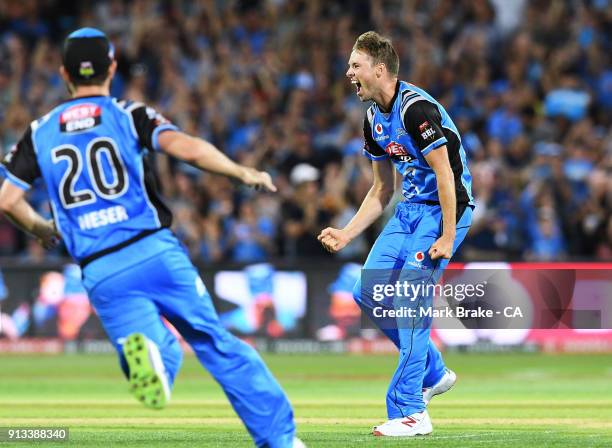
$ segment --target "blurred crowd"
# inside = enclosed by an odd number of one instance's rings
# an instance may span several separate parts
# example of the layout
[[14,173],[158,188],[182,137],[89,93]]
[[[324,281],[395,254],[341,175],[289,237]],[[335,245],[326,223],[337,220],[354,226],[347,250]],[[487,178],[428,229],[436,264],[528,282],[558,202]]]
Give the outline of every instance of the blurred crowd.
[[[280,191],[274,195],[237,187],[230,180],[203,173],[163,155],[154,155],[163,193],[175,216],[174,229],[195,258],[208,262],[224,261],[249,262],[274,258],[331,257],[319,245],[315,236],[326,226],[342,227],[353,216],[372,183],[370,162],[362,156],[364,104],[360,103],[345,75],[348,57],[356,37],[371,28],[392,38],[400,57],[400,77],[426,89],[445,106],[459,128],[470,160],[476,203],[473,226],[458,258],[465,260],[612,260],[612,2],[605,0],[346,0],[188,1],[156,0],[68,2],[57,0],[3,0],[0,4],[0,152],[8,152],[32,119],[44,114],[68,95],[59,74],[61,39],[80,26],[97,26],[108,34],[116,49],[118,72],[112,86],[112,95],[142,101],[156,108],[187,132],[203,137],[240,162],[270,171]],[[39,260],[51,256],[13,229],[4,217],[0,222],[0,255],[18,256],[24,260]],[[380,227],[368,231],[335,257],[363,260]],[[48,213],[43,186],[36,187],[30,197],[42,213]]]

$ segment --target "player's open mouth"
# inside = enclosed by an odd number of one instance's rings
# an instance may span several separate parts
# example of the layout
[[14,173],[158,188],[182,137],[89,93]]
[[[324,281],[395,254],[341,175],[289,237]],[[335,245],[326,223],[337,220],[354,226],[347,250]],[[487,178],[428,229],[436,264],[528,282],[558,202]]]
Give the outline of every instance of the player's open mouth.
[[352,80],[351,82],[356,88],[356,93],[359,94],[361,93],[361,84],[360,82],[356,80]]

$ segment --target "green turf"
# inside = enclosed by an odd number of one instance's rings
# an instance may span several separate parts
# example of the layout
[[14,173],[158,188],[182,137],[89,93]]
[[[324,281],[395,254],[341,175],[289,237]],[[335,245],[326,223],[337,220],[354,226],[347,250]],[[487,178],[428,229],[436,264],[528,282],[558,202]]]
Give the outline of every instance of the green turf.
[[[393,356],[325,355],[269,355],[266,360],[283,385],[295,407],[299,435],[309,447],[397,446],[452,447],[460,446],[521,447],[612,447],[612,362],[609,355],[471,354],[448,354],[445,361],[458,373],[459,382],[451,392],[433,400],[429,408],[434,426],[433,435],[416,439],[379,439],[368,434],[372,426],[385,419],[384,397],[387,383],[397,361]],[[31,356],[0,356],[0,426],[62,426],[70,428],[70,443],[45,443],[37,446],[106,447],[110,446],[133,447],[232,447],[251,446],[250,439],[214,381],[202,370],[193,357],[188,356],[178,378],[170,406],[162,411],[146,409],[132,398],[112,356],[101,355]],[[24,448],[26,443],[10,444]]]

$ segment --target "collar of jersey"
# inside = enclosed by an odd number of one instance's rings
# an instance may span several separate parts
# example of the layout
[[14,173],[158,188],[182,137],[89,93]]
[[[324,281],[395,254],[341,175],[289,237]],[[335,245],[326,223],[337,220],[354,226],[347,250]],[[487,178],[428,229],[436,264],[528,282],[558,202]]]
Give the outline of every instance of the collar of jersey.
[[107,95],[88,95],[84,96],[81,96],[67,99],[63,101],[62,100],[62,104],[66,103],[83,99],[94,98],[99,98],[110,97]]
[[390,111],[388,112],[384,112],[376,102],[375,104],[377,109],[380,114],[387,118],[395,109],[398,96],[401,90],[401,82],[399,79],[396,83],[395,91],[394,95],[392,99],[392,107]]

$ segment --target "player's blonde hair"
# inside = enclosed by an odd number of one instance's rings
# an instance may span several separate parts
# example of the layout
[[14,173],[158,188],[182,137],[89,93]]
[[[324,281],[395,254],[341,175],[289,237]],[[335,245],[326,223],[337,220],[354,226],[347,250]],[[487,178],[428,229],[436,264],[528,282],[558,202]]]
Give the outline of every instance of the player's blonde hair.
[[389,38],[380,35],[374,31],[369,31],[360,35],[357,39],[353,47],[353,50],[361,51],[373,58],[374,65],[381,63],[385,65],[389,73],[395,76],[398,76],[399,70],[399,58]]

